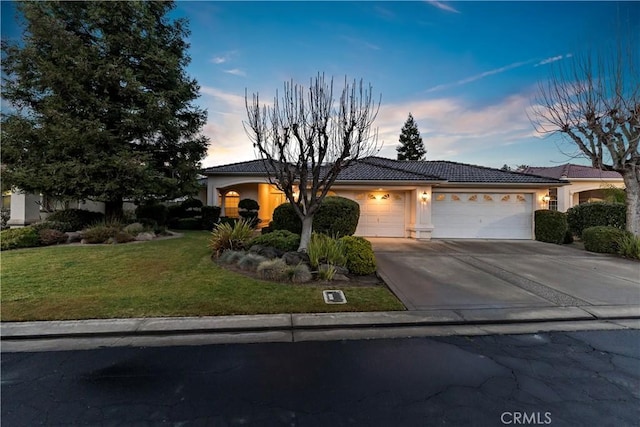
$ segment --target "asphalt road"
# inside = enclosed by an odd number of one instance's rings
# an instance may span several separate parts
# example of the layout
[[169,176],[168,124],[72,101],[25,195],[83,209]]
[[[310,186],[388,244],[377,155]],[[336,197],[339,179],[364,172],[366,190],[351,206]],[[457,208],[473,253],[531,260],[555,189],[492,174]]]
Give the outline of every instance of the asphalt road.
[[637,426],[640,418],[640,330],[622,331],[551,333],[528,335],[424,338],[387,340],[219,345],[192,347],[116,348],[82,351],[2,354],[1,417],[2,426],[65,425],[181,425],[224,426],[232,425],[287,426],[393,426],[468,425]]

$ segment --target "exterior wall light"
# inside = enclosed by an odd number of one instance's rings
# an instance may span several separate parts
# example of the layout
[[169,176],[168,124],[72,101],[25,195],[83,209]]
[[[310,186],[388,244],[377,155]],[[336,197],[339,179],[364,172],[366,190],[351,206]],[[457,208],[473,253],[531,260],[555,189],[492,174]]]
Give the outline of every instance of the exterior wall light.
[[420,197],[422,202],[425,203],[428,201],[429,197],[428,193],[426,191],[422,193]]
[[549,202],[551,199],[550,195],[548,194],[547,194],[543,196],[542,199],[545,203],[549,203]]

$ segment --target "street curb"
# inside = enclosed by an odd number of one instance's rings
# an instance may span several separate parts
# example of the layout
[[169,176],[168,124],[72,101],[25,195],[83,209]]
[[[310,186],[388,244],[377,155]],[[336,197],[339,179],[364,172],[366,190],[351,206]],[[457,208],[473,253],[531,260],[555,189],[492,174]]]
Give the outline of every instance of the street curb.
[[526,324],[552,322],[623,320],[640,319],[640,307],[636,306],[602,307],[529,307],[502,309],[468,309],[357,313],[325,313],[223,316],[206,317],[108,319],[96,319],[69,321],[0,322],[0,341],[17,341],[72,338],[153,337],[185,335],[312,331],[317,330],[375,329],[407,328],[437,326],[476,326]]

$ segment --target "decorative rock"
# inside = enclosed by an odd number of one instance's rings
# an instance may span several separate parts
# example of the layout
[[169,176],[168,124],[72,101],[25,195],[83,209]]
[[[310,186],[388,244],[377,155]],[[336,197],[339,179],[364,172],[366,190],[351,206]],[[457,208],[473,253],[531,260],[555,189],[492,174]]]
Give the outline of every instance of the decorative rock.
[[307,264],[310,262],[309,257],[306,253],[294,251],[290,252],[286,252],[281,258],[285,261],[287,265],[297,265],[301,263]]
[[270,259],[278,258],[282,255],[282,251],[279,251],[278,249],[271,247],[261,247],[256,253],[260,255]]
[[74,243],[81,242],[82,238],[82,234],[83,233],[75,231],[77,232],[68,232],[64,233],[67,235],[67,243]]
[[154,233],[148,232],[144,232],[138,234],[135,239],[137,241],[148,241],[152,240],[156,237]]
[[85,239],[81,239],[80,243],[83,244],[88,244],[88,241]]
[[350,281],[350,279],[346,276],[342,274],[335,274],[332,280],[337,281]]
[[249,248],[249,252],[253,253],[257,253],[264,248],[264,247],[265,246],[256,244],[257,245],[252,245],[250,249]]

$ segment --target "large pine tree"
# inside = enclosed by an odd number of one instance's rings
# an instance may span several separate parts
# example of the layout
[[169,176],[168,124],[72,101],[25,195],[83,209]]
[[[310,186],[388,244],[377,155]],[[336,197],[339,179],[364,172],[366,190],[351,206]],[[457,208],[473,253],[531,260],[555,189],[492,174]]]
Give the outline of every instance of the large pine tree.
[[397,155],[397,160],[423,160],[427,152],[425,148],[416,122],[410,112],[408,118],[403,127],[399,139],[400,145],[396,147]]
[[4,74],[2,96],[10,105],[2,115],[3,180],[20,189],[63,199],[90,199],[104,201],[108,216],[121,214],[123,199],[171,199],[197,191],[196,180],[201,160],[206,154],[208,139],[199,133],[206,120],[206,112],[191,103],[198,97],[199,85],[185,73],[185,69],[190,60],[186,38],[189,34],[185,20],[170,20],[167,15],[174,7],[173,2],[130,1],[106,2],[53,2],[21,2],[18,6],[25,23],[22,41],[2,44]]

